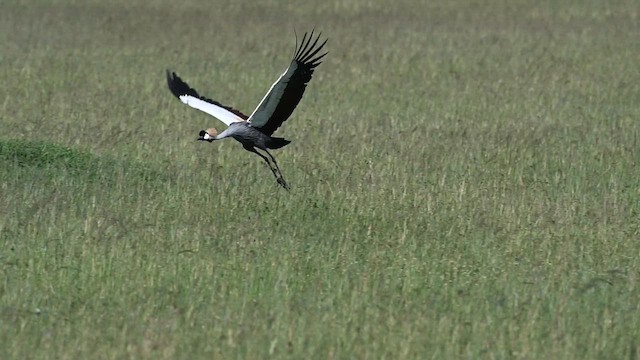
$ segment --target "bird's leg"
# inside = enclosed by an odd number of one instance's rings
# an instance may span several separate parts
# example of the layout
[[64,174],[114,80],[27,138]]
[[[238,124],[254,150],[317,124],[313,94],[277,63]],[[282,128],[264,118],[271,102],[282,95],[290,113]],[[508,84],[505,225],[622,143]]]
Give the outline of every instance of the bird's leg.
[[279,177],[277,177],[277,182],[286,189],[288,190],[290,189],[284,178],[275,158],[265,149],[266,150],[264,150],[271,159],[276,168],[277,171],[279,175]]
[[267,164],[269,168],[277,179],[278,179],[279,175],[276,169],[270,162],[269,159],[257,151],[253,149],[249,150],[253,152],[262,158]]
[[289,188],[278,169],[273,166],[267,157],[266,157],[260,153],[254,148],[251,146],[246,146],[245,149],[256,154],[262,158],[267,164],[272,172],[278,183],[286,189],[289,190]]
[[279,174],[282,176],[281,170],[280,170],[276,160],[275,159],[267,150],[264,150],[271,159],[271,160],[274,164]]

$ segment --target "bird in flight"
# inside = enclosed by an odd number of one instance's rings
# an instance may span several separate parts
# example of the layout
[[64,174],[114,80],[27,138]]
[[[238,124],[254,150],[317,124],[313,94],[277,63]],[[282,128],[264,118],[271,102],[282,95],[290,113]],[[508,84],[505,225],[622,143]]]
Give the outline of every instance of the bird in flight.
[[278,149],[288,145],[290,141],[272,135],[290,116],[301,99],[307,85],[320,61],[328,52],[319,54],[326,43],[327,39],[319,43],[321,33],[314,37],[314,30],[309,35],[305,32],[299,48],[296,43],[296,52],[288,68],[271,87],[262,100],[250,116],[216,101],[202,96],[174,73],[167,70],[166,74],[168,86],[173,95],[180,99],[183,103],[208,114],[223,122],[228,127],[219,133],[215,128],[200,131],[197,140],[211,142],[225,138],[231,137],[240,142],[245,149],[258,155],[266,162],[276,179],[277,183],[287,190],[291,189],[284,179],[275,159],[267,149]]

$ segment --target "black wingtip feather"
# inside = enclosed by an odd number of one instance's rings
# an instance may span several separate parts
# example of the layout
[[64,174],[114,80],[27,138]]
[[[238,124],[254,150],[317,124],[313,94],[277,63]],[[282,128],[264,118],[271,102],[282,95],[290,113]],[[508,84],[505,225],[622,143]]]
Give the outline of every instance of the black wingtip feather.
[[325,52],[325,53],[319,56],[314,59],[307,62],[311,68],[315,68],[316,67],[322,63],[321,59],[329,53],[330,52]]
[[180,79],[175,72],[171,72],[168,70],[166,71],[167,79],[167,83],[170,90],[174,96],[178,98],[183,95],[191,95],[196,97],[200,97],[199,96],[196,91],[190,88],[185,82]]
[[[307,58],[310,52],[312,52],[319,40],[321,34],[318,34],[318,35],[313,43],[309,48],[309,50],[301,57],[306,58]],[[316,51],[318,51],[317,49]]]
[[199,95],[199,94],[196,90],[192,88],[185,82],[174,72],[166,70],[167,80],[168,87],[171,92],[176,98],[180,98],[180,96],[187,95],[192,96],[199,99],[223,108],[231,112],[244,120],[248,119],[248,116],[238,110],[228,106],[223,105],[216,101]]
[[[303,41],[303,44],[301,44],[301,50],[296,58],[297,59],[301,58],[299,57],[304,57],[304,55],[307,51],[311,42],[313,39],[315,28],[314,28],[307,39],[306,45]],[[309,48],[311,49],[314,47],[312,46]]]
[[296,52],[294,58],[297,58],[299,55],[305,43],[305,41],[307,37],[307,33],[305,32],[301,41],[300,46],[301,47],[298,47]]
[[313,36],[315,29],[310,33],[312,34],[305,33],[303,40],[300,45],[294,57],[294,61],[305,64],[313,68],[320,64],[317,62],[329,52],[327,52],[319,56],[315,57],[324,47],[328,40],[329,39],[325,39],[319,46],[318,43],[322,34],[321,32],[316,35],[315,40]]
[[309,51],[304,57],[299,60],[306,63],[309,62],[309,59],[313,58],[324,46],[328,40],[327,38],[320,46],[319,46],[313,51],[312,52],[313,48],[319,39],[318,37],[316,40],[316,41]]
[[176,76],[174,72],[173,74],[173,78],[171,73],[167,68],[166,72],[166,76],[168,88],[175,97],[179,97],[180,95],[177,87],[175,82],[175,78]]

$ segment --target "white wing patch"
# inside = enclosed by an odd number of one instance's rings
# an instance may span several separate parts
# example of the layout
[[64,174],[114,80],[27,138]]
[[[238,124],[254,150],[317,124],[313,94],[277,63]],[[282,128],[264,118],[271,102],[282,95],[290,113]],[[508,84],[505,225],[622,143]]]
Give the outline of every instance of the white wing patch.
[[197,98],[190,95],[182,95],[178,97],[183,103],[189,106],[204,112],[216,118],[224,123],[228,126],[234,122],[241,122],[246,121],[235,114],[221,107],[207,102]]

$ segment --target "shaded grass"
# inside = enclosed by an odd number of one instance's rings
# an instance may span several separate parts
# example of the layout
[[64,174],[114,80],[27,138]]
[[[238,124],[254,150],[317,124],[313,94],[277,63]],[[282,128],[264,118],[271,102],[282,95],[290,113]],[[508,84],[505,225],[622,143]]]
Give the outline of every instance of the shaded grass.
[[[100,157],[89,153],[50,143],[38,141],[9,140],[0,142],[0,162],[6,170],[4,176],[13,176],[23,168],[22,181],[38,176],[42,178],[52,178],[59,174],[82,178],[82,182],[93,181],[102,181],[104,186],[110,182],[124,181],[130,183],[142,182],[147,183],[152,183],[156,181],[170,181],[170,173],[167,169],[153,168],[147,164],[133,162],[125,160],[118,161],[114,158]],[[127,179],[118,176],[126,173]]]
[[3,161],[4,165],[45,167],[52,166],[57,166],[80,171],[86,170],[98,162],[98,158],[94,157],[89,154],[53,144],[40,142],[30,142],[18,140],[9,140],[0,142],[0,161]]

